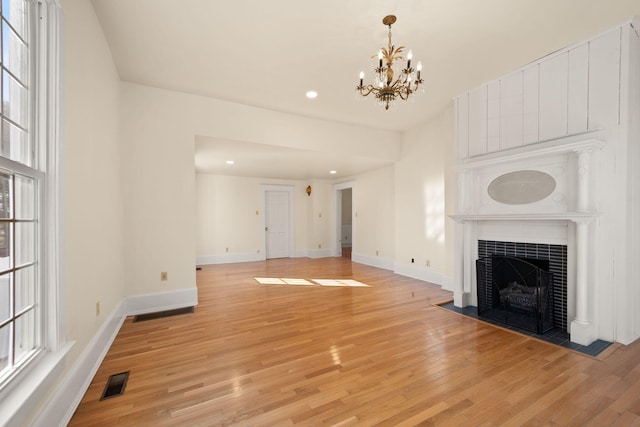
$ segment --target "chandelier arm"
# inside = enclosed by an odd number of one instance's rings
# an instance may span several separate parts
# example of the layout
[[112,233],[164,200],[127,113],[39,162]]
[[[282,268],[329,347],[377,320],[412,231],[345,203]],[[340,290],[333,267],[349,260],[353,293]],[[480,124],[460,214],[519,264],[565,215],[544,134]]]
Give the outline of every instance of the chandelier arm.
[[372,85],[366,85],[368,86],[364,86],[358,87],[356,88],[362,96],[367,96],[373,92],[374,94],[377,92],[377,88]]
[[400,77],[397,79],[390,85],[388,86],[394,89],[394,91],[400,90],[402,90],[398,88],[402,88],[404,86],[404,82],[401,82]]

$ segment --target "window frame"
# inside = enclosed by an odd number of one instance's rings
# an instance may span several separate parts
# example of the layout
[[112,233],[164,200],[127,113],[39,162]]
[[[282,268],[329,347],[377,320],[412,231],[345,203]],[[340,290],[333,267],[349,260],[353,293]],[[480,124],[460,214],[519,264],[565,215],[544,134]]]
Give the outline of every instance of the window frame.
[[[34,88],[29,95],[29,102],[33,105],[30,138],[39,141],[40,147],[34,154],[34,165],[42,176],[38,177],[39,196],[38,201],[39,229],[38,254],[40,265],[41,284],[40,306],[41,350],[35,353],[30,362],[17,369],[0,387],[0,425],[11,424],[22,424],[32,415],[57,379],[61,376],[64,370],[66,357],[73,346],[73,342],[66,342],[66,301],[64,289],[64,259],[63,222],[64,214],[61,169],[63,156],[61,152],[62,118],[62,95],[64,88],[61,69],[64,59],[62,55],[64,36],[62,32],[63,14],[59,0],[26,0],[33,9],[30,50],[31,72],[30,81]],[[25,166],[6,158],[0,158],[0,166],[28,176],[34,174],[33,170],[25,171]]]
[[[43,192],[40,188],[46,176],[42,172],[31,169],[21,164],[10,161],[0,155],[0,172],[13,175],[12,186],[15,187],[15,176],[23,176],[34,180],[36,193],[34,211],[35,229],[34,242],[35,248],[33,261],[24,265],[17,262],[16,239],[15,224],[27,222],[15,218],[15,213],[12,213],[11,218],[0,221],[3,224],[8,224],[11,229],[10,238],[11,242],[9,246],[12,253],[12,262],[8,269],[3,270],[3,274],[11,274],[15,279],[15,273],[30,265],[34,267],[35,296],[33,312],[35,316],[33,335],[36,348],[29,350],[27,354],[15,368],[7,373],[0,384],[0,391],[5,387],[42,352],[46,349],[43,330],[45,323],[46,313],[42,306],[45,284],[41,264],[47,255],[41,250],[41,240],[40,236],[44,231],[39,224],[44,210],[42,206],[43,200],[42,196]],[[14,306],[12,318],[14,323],[20,317],[27,313],[18,314],[21,310],[17,310],[15,306],[16,294],[10,302]],[[13,280],[12,286],[15,294],[16,284]],[[14,344],[18,341],[14,334]],[[13,347],[13,357],[17,351]],[[12,203],[16,198],[15,194],[12,197]],[[14,346],[10,345],[9,350]]]

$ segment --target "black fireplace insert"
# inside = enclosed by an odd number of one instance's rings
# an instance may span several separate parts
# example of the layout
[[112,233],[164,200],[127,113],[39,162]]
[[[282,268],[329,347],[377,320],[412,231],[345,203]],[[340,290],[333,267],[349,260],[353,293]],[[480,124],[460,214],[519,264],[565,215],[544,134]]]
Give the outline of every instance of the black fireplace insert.
[[499,255],[494,255],[481,258],[476,261],[478,304],[478,316],[490,319],[533,332],[542,334],[553,328],[554,324],[553,307],[553,273],[549,272],[549,261],[542,259],[524,258]]

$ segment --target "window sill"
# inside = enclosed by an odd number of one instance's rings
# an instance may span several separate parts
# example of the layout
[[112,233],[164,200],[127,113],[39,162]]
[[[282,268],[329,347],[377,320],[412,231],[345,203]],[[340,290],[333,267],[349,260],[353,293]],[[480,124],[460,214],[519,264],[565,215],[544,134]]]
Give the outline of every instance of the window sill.
[[66,356],[75,343],[71,342],[65,344],[57,352],[48,352],[44,354],[16,378],[0,394],[0,425],[21,425],[31,417],[51,388],[60,377],[65,368]]

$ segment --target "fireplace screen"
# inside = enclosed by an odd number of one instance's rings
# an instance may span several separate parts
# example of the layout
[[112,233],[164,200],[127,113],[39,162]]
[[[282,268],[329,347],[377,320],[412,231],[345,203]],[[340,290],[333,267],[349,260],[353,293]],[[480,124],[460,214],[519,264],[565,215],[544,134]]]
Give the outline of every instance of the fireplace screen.
[[536,333],[543,333],[553,328],[553,273],[549,272],[549,260],[544,260],[494,255],[476,260],[478,301],[478,316],[490,319]]

